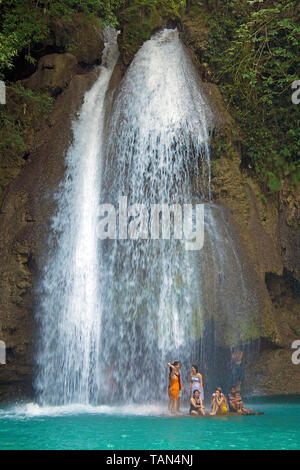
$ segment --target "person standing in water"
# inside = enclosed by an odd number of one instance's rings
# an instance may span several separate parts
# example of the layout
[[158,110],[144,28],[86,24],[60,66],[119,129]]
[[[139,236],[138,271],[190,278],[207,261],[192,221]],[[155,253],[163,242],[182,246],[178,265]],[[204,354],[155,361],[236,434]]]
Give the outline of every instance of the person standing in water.
[[170,414],[176,415],[178,413],[180,400],[180,392],[184,391],[183,385],[181,381],[180,372],[181,363],[179,361],[175,361],[173,364],[169,363],[167,364],[170,369],[169,376],[169,386],[168,390],[169,396],[169,410]]
[[230,382],[235,388],[239,393],[241,390],[242,385],[245,379],[245,375],[243,365],[242,363],[243,359],[243,352],[240,350],[235,350],[237,351],[233,351],[231,359],[232,367]]
[[199,372],[197,366],[193,365],[192,365],[191,369],[189,387],[189,394],[190,398],[193,397],[194,390],[198,390],[202,401],[204,400],[203,381],[202,376]]

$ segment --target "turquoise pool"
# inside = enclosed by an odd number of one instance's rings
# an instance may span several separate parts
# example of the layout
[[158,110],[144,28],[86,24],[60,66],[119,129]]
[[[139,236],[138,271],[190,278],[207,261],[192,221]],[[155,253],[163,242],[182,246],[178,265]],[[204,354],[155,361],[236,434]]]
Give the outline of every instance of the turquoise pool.
[[158,405],[148,408],[141,406],[130,406],[117,408],[105,407],[93,407],[77,405],[63,407],[41,408],[34,404],[21,405],[0,410],[0,449],[62,449],[153,450],[256,449],[300,449],[300,397],[296,398],[254,399],[248,402],[247,406],[252,406],[258,411],[263,411],[265,415],[244,417],[217,417],[210,419],[183,417],[174,418],[163,415],[164,409]]

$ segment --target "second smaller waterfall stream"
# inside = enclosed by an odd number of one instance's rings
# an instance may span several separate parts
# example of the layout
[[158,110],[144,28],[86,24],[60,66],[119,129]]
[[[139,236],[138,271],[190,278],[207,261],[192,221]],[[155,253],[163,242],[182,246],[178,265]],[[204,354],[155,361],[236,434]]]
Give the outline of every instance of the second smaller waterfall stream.
[[52,220],[51,246],[48,260],[39,291],[40,302],[37,310],[38,334],[36,359],[37,367],[35,386],[40,402],[44,404],[84,403],[97,402],[99,391],[99,373],[101,309],[99,278],[98,242],[96,231],[96,220],[99,202],[101,159],[103,140],[103,127],[105,112],[105,95],[118,55],[115,33],[109,30],[106,33],[106,46],[103,57],[98,80],[86,95],[79,117],[73,126],[74,141],[68,151],[66,158],[66,174],[56,194],[58,209]]

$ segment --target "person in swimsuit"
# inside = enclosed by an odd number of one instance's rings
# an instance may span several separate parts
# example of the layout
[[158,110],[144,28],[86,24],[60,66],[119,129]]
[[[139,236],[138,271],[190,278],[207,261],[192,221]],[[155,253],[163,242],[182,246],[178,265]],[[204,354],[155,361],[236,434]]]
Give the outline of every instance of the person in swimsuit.
[[228,410],[228,406],[226,398],[222,391],[221,387],[217,387],[215,393],[213,393],[212,398],[211,404],[212,410],[210,414],[211,415],[221,414],[222,415],[227,414]]
[[241,414],[249,414],[253,413],[253,412],[252,408],[248,410],[243,406],[243,401],[241,395],[236,391],[235,387],[231,387],[230,392],[228,396],[229,402],[229,407],[230,411],[235,412]]
[[200,393],[198,389],[197,389],[193,392],[193,396],[190,399],[190,411],[189,411],[191,415],[195,415],[199,416],[200,415],[205,416],[205,412],[202,400],[200,396]]
[[200,393],[200,397],[203,401],[204,400],[203,383],[202,376],[199,372],[197,366],[193,365],[191,368],[190,378],[189,389],[189,394],[190,398],[192,397],[195,390],[198,390]]
[[169,410],[170,414],[176,415],[178,413],[180,400],[180,392],[184,391],[183,385],[181,381],[180,374],[180,369],[181,365],[179,361],[177,361],[173,364],[169,363],[167,364],[170,369],[169,376],[169,386],[168,390],[169,396]]

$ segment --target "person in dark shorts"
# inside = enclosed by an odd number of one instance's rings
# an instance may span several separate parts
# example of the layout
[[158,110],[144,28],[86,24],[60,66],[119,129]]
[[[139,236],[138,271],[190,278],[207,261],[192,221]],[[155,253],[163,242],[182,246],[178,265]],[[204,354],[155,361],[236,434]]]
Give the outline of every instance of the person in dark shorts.
[[229,408],[231,412],[237,412],[239,411],[241,407],[240,400],[236,395],[236,391],[235,387],[231,387],[228,397]]
[[243,352],[241,351],[236,351],[232,353],[232,363],[231,378],[230,382],[235,388],[238,393],[241,389],[241,387],[245,379],[245,375],[244,370],[242,363],[243,357]]

